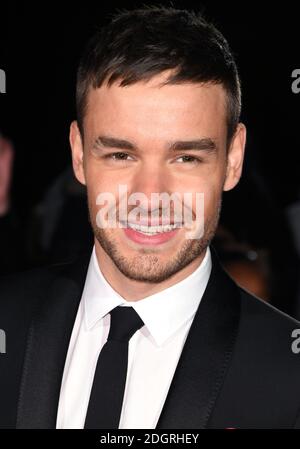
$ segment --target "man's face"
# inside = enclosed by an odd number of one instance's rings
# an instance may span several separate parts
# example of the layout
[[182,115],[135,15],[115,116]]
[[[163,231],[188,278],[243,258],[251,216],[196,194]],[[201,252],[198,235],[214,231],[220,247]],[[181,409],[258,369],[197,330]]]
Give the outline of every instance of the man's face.
[[[73,166],[77,178],[87,186],[89,213],[95,237],[96,249],[110,259],[121,273],[130,279],[153,283],[162,282],[201,258],[216,229],[220,212],[222,191],[230,189],[237,183],[241,173],[245,135],[244,128],[241,123],[227,155],[226,148],[226,95],[221,85],[187,83],[161,86],[166,74],[161,74],[146,82],[141,82],[125,87],[119,87],[117,83],[109,87],[105,84],[100,89],[92,89],[88,95],[88,103],[84,124],[84,142],[82,142],[76,123],[72,124],[70,137],[73,155]],[[189,207],[195,230],[203,217],[197,217],[196,193],[204,195],[204,231],[200,238],[187,238],[187,229],[183,224],[174,230],[158,228],[156,234],[147,234],[157,230],[142,228],[146,235],[130,227],[140,221],[138,217],[129,219],[129,229],[117,226],[109,228],[99,227],[96,218],[101,206],[95,202],[99,194],[110,191],[115,197],[117,223],[121,219],[119,185],[127,186],[127,198],[134,193],[141,193],[144,199],[139,204],[127,206],[128,217],[130,211],[138,206],[143,213],[143,222],[155,211],[159,219],[153,223],[162,224],[168,210],[154,202],[152,194],[164,192],[171,195],[176,192],[182,203],[182,212]],[[169,223],[180,222],[171,203]],[[186,192],[192,200],[188,207],[184,202]]]

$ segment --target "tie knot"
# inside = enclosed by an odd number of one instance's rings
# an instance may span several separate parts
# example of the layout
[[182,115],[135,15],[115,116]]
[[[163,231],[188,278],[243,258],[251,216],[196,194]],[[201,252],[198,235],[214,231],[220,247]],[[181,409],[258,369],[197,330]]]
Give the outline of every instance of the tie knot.
[[108,338],[108,340],[112,340],[123,341],[128,342],[135,332],[144,325],[143,321],[132,307],[123,306],[119,306],[110,311],[111,319],[110,328]]

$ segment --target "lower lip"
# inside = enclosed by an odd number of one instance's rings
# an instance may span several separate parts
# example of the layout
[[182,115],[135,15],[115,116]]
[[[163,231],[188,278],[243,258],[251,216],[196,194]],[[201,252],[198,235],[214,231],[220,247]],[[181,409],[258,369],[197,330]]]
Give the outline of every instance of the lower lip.
[[144,234],[134,230],[131,228],[124,228],[124,231],[127,237],[131,240],[137,243],[145,245],[159,245],[168,241],[174,237],[178,232],[179,228],[173,230],[168,232],[159,233],[151,236],[150,235],[148,236]]

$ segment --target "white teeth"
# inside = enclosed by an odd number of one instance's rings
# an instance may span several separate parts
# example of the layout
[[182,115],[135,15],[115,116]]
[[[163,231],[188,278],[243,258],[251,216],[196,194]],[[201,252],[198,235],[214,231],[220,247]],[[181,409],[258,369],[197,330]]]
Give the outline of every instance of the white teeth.
[[137,231],[148,235],[152,235],[165,232],[169,232],[179,227],[181,225],[177,224],[172,225],[154,226],[147,226],[134,224],[128,223],[128,227],[129,227]]

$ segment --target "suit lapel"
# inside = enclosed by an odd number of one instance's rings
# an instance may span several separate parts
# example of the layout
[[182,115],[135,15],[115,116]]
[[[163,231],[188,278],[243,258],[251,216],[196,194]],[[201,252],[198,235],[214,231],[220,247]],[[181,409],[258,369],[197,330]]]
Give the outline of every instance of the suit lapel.
[[70,338],[81,296],[88,264],[88,257],[72,265],[62,274],[53,278],[47,291],[42,292],[44,299],[37,309],[31,325],[27,342],[17,415],[17,428],[29,428],[44,429],[56,427],[56,419],[62,376]]
[[[157,425],[156,429],[181,428],[206,428],[229,364],[238,328],[240,308],[239,290],[222,268],[212,246],[212,272],[207,286],[193,321],[176,369],[166,400]],[[63,371],[69,343],[84,284],[89,259],[88,258],[71,266],[69,270],[53,279],[42,303],[38,308],[33,319],[28,338],[18,407],[17,428],[34,428],[39,429],[55,428],[58,404]]]
[[158,429],[195,428],[199,429],[207,427],[209,419],[229,365],[238,329],[240,309],[240,300],[239,289],[222,268],[213,247],[212,248],[212,272],[207,286],[193,321],[183,349],[162,411],[156,427]]

